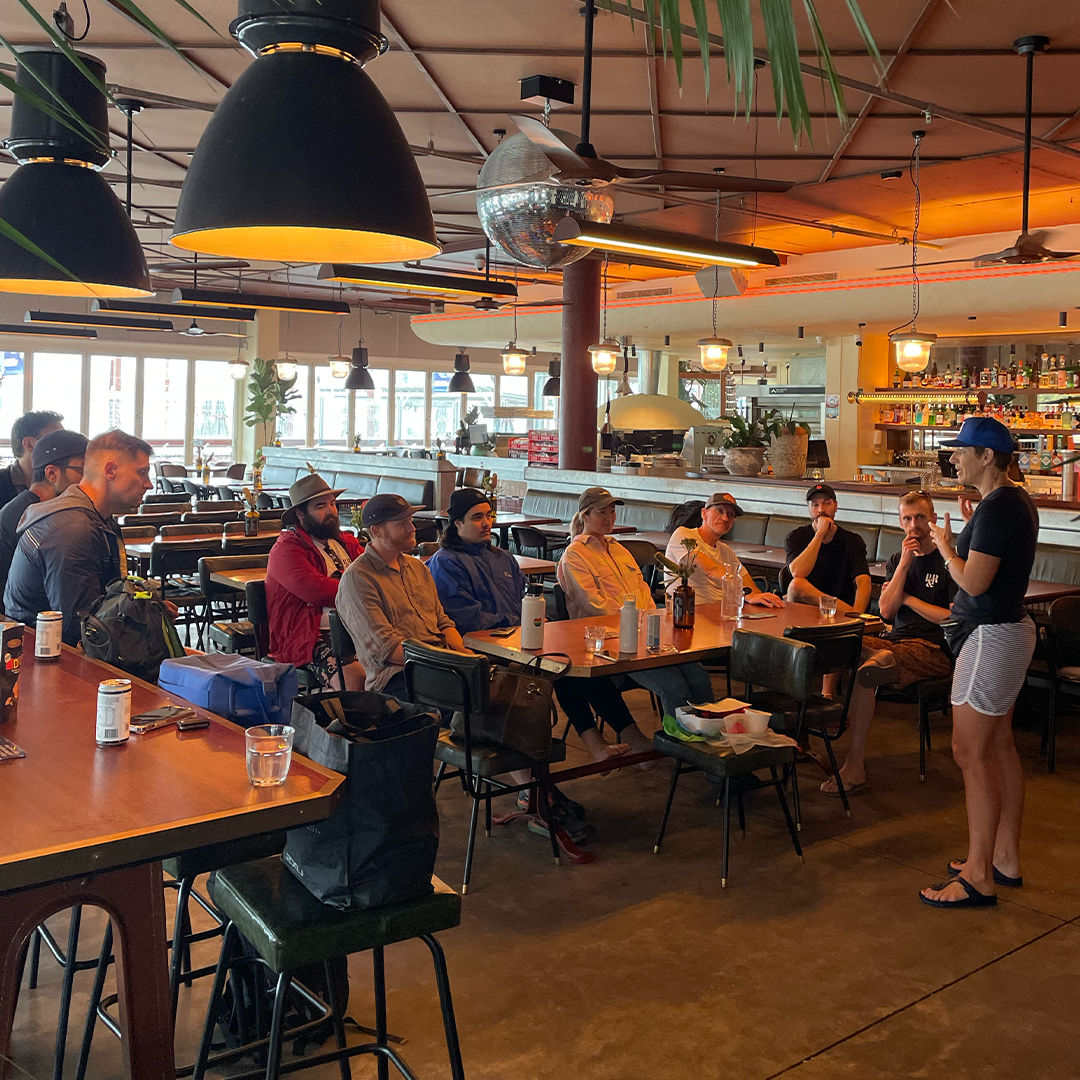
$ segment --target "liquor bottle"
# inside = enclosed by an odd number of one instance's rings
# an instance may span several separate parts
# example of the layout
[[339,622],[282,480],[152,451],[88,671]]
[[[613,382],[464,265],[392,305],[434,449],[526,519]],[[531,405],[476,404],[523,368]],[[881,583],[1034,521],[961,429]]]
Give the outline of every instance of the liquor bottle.
[[895,389],[900,387],[902,382],[902,375],[898,366],[896,368],[893,377],[893,388]]
[[937,388],[941,386],[941,383],[936,360],[934,360],[931,365],[930,371],[929,384],[932,387]]
[[1007,368],[1004,366],[1000,366],[995,365],[995,370],[996,376],[995,383],[998,388],[1003,389],[1007,387]]
[[1007,387],[1012,388],[1017,388],[1017,366],[1015,360],[1010,364],[1010,366],[1008,370]]
[[943,427],[945,423],[944,406],[940,402],[937,406],[934,419],[935,426],[939,427]]
[[951,363],[947,365],[944,382],[945,387],[952,388],[954,385]]
[[912,388],[919,388],[926,384],[923,374],[920,372],[914,372],[912,375]]
[[923,421],[923,407],[921,403],[916,403],[914,407],[915,410],[914,415],[914,425],[922,425]]
[[1027,370],[1024,364],[1019,364],[1017,371],[1017,378],[1016,385],[1018,389],[1027,389]]
[[912,388],[912,377],[910,372],[905,371],[903,377],[902,388],[906,390]]
[[971,373],[969,367],[965,365],[962,372],[961,381],[962,388],[966,389],[970,389],[971,385]]
[[1062,356],[1059,361],[1056,384],[1057,389],[1066,389],[1066,361],[1064,356]]
[[1048,369],[1049,357],[1047,353],[1042,353],[1039,364],[1038,386],[1041,390],[1049,387],[1049,374]]

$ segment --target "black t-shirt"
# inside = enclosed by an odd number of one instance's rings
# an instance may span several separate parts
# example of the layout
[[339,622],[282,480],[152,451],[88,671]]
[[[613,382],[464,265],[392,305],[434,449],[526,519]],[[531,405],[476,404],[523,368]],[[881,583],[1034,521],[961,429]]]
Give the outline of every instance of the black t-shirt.
[[[821,545],[814,568],[808,577],[809,583],[822,592],[835,597],[848,604],[853,604],[855,599],[855,577],[869,574],[865,543],[862,537],[837,525],[832,541]],[[786,560],[789,564],[807,548],[814,536],[813,526],[809,524],[795,529],[787,537],[785,543]]]
[[40,502],[40,498],[30,489],[19,493],[0,510],[0,610],[2,610],[3,592],[17,545],[16,530],[23,514],[27,508]]
[[[935,549],[926,555],[916,555],[908,568],[904,584],[904,593],[928,604],[947,609],[959,590],[948,571],[940,552]],[[884,636],[890,640],[917,638],[929,641],[940,647],[944,645],[944,633],[939,625],[931,622],[906,605],[899,609],[894,619],[892,631]],[[886,570],[886,582],[892,581],[903,553],[897,551],[888,560]]]
[[979,624],[1017,622],[1025,616],[1024,600],[1035,555],[1039,525],[1038,512],[1028,493],[1020,487],[1010,485],[998,488],[979,501],[970,520],[956,540],[956,551],[961,558],[967,559],[971,550],[1000,558],[1000,565],[987,591],[980,596],[972,597],[962,589],[958,591],[954,607],[954,616]]

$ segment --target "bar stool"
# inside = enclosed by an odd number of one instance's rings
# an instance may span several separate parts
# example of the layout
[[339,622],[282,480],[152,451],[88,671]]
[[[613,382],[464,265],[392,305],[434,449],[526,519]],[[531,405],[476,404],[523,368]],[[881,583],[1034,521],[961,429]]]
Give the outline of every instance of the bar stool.
[[[287,1066],[288,1071],[338,1061],[343,1080],[351,1076],[347,1059],[362,1054],[377,1055],[380,1080],[388,1076],[388,1061],[408,1080],[415,1080],[414,1074],[388,1042],[385,991],[384,947],[395,943],[420,937],[432,954],[453,1080],[465,1080],[444,954],[433,934],[460,924],[461,897],[437,878],[432,878],[433,893],[415,899],[362,910],[338,910],[315,899],[278,858],[274,857],[229,867],[217,875],[214,901],[228,920],[192,1080],[203,1080],[207,1066],[218,1005],[223,995],[226,974],[231,965],[232,945],[241,933],[258,953],[259,961],[278,977],[269,1038],[216,1056],[216,1060],[237,1057],[261,1045],[268,1045],[266,1070],[257,1069],[234,1075],[230,1080],[252,1080],[259,1075],[274,1080],[280,1075],[285,1004],[295,971],[310,965],[324,963],[338,1049],[318,1054]],[[340,1007],[334,999],[330,962],[360,951],[372,951],[373,960],[377,1040],[347,1048]]]

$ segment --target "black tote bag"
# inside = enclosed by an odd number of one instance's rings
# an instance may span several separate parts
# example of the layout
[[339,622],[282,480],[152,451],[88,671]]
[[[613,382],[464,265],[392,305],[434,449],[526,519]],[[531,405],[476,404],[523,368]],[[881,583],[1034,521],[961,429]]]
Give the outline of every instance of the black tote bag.
[[438,714],[373,692],[333,692],[299,697],[293,701],[292,721],[295,751],[346,776],[343,801],[328,820],[290,831],[283,856],[286,866],[320,901],[341,909],[374,907],[429,895],[439,839],[439,823],[433,787],[433,764],[440,723]]

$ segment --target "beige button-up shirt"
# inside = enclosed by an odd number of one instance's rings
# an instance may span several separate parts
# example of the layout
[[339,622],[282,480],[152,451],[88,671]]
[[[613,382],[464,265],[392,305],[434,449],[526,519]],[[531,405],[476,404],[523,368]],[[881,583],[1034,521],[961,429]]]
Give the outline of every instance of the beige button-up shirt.
[[365,689],[378,692],[403,667],[390,662],[391,655],[405,640],[414,639],[433,646],[447,647],[443,631],[455,626],[441,605],[432,576],[421,560],[408,555],[400,555],[398,569],[391,567],[369,546],[347,569],[341,578],[336,601],[337,608],[353,641],[359,659],[366,671]]
[[655,604],[648,587],[633,557],[625,547],[614,539],[581,533],[573,539],[565,550],[558,566],[557,578],[565,593],[568,612],[571,618],[618,614],[627,595],[633,596],[639,610],[654,610]]

